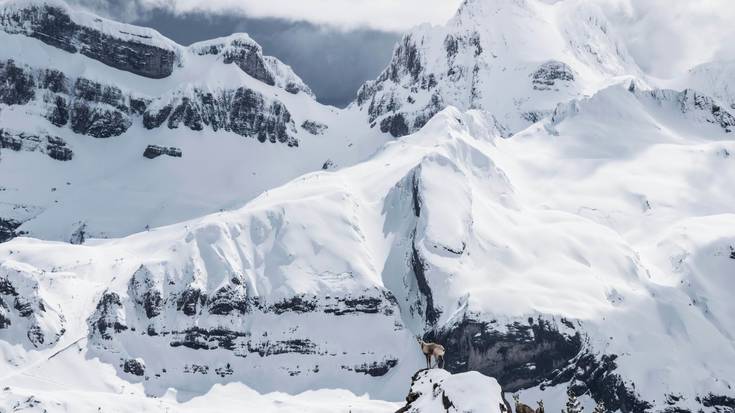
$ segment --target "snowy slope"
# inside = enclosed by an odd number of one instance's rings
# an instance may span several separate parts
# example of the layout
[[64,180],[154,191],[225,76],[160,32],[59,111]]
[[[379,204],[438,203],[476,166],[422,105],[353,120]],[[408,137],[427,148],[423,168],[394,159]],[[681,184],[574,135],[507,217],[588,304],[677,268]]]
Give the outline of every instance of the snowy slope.
[[452,19],[444,26],[423,25],[405,35],[394,51],[390,64],[378,78],[363,85],[355,103],[371,125],[395,136],[405,135],[420,128],[434,114],[450,104],[462,110],[483,109],[491,114],[505,136],[512,134],[546,116],[558,103],[595,92],[620,76],[642,77],[642,74],[600,9],[593,2],[570,0],[559,2],[544,2],[537,0],[466,0]]
[[[606,88],[590,98],[558,106],[551,117],[505,140],[489,116],[475,110],[463,114],[452,107],[435,116],[420,132],[389,144],[369,160],[339,171],[311,173],[261,195],[242,208],[113,240],[91,240],[81,246],[19,238],[0,246],[0,258],[42,284],[42,299],[59,304],[68,325],[57,345],[44,349],[3,343],[4,376],[14,381],[30,366],[43,373],[48,355],[79,340],[79,353],[112,367],[120,378],[142,385],[146,394],[163,395],[167,388],[186,390],[189,397],[203,394],[216,383],[242,382],[260,392],[281,391],[296,393],[309,389],[337,387],[398,401],[421,363],[413,335],[435,337],[447,347],[447,368],[454,371],[477,370],[495,377],[509,390],[529,388],[538,394],[561,392],[568,384],[615,409],[639,411],[649,408],[711,409],[733,395],[735,352],[728,285],[735,263],[731,253],[735,242],[732,193],[723,189],[735,176],[735,144],[728,130],[732,116],[713,109],[710,98],[692,91],[648,90],[627,82]],[[72,352],[53,361],[70,367],[77,364]],[[69,289],[46,288],[57,283],[77,286]]]
[[[346,110],[321,106],[291,68],[267,55],[244,33],[181,47],[152,30],[116,23],[77,11],[58,1],[6,0],[0,3],[0,178],[0,242],[0,271],[0,388],[1,406],[53,411],[225,411],[235,402],[266,411],[479,411],[500,411],[497,382],[529,403],[543,399],[550,410],[560,408],[570,387],[589,409],[600,400],[613,412],[682,411],[725,412],[735,407],[735,326],[730,288],[735,268],[735,143],[729,63],[715,62],[695,68],[685,78],[657,82],[642,75],[601,13],[587,1],[467,0],[446,27],[420,27],[402,39],[386,72],[360,90],[356,103]],[[448,371],[424,371],[415,336],[444,344]]]
[[[0,91],[0,175],[0,226],[3,240],[18,234],[63,241],[80,240],[79,235],[102,237],[122,236],[150,227],[165,225],[239,205],[268,189],[309,171],[352,164],[373,152],[385,139],[376,131],[355,130],[356,116],[316,102],[311,91],[286,64],[264,54],[259,46],[244,33],[182,47],[150,29],[121,24],[74,10],[60,1],[9,0],[0,3],[0,77],[3,81]],[[142,57],[170,53],[170,67],[159,61],[151,63]],[[137,61],[136,67],[125,67],[117,60],[116,45],[127,53],[124,62]]]
[[677,79],[675,79],[673,83],[680,86],[684,85],[711,95],[717,99],[723,104],[731,109],[735,108],[735,61],[729,60],[722,61],[714,61],[702,64],[690,69],[687,74]]

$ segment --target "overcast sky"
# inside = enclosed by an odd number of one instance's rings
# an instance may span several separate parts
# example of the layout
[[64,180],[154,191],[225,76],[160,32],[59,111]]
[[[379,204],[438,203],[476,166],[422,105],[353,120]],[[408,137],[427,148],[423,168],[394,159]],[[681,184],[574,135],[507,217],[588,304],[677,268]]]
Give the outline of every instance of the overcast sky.
[[[291,66],[310,86],[322,102],[342,106],[354,99],[356,89],[366,80],[375,78],[388,62],[394,45],[402,33],[423,22],[442,24],[451,17],[462,0],[67,0],[84,5],[96,12],[116,19],[152,27],[182,44],[238,32],[247,32],[262,45],[266,54],[274,55]],[[620,32],[629,49],[641,67],[652,75],[665,78],[681,73],[694,65],[716,58],[735,59],[735,0],[588,0],[598,4]],[[552,3],[560,0],[541,0]]]
[[395,43],[401,36],[397,33],[363,28],[347,30],[300,21],[292,21],[276,18],[251,18],[247,17],[189,13],[179,14],[158,10],[137,17],[133,23],[152,27],[181,44],[187,45],[197,41],[228,35],[235,32],[246,32],[263,47],[264,53],[275,56],[293,67],[295,71],[312,89],[320,102],[342,107],[354,100],[358,87],[367,80],[374,79],[383,70],[389,61]]

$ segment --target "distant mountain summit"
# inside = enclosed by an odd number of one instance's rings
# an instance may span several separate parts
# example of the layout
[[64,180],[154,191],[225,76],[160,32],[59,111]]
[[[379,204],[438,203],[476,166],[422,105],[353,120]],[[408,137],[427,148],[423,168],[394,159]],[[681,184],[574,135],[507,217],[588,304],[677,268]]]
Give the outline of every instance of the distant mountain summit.
[[638,76],[640,71],[602,12],[591,2],[572,0],[550,4],[536,0],[466,0],[452,19],[444,26],[423,25],[405,35],[394,51],[392,60],[380,76],[360,87],[355,104],[367,115],[369,123],[394,136],[402,136],[420,128],[436,113],[446,106],[454,106],[462,110],[481,109],[492,115],[505,136],[512,134],[548,115],[557,103],[594,92],[619,76]]
[[[4,153],[0,173],[4,176],[0,198],[0,241],[22,234],[63,241],[126,235],[149,226],[168,224],[242,203],[270,187],[328,164],[344,166],[372,152],[385,140],[378,131],[355,145],[353,124],[336,109],[317,103],[310,88],[285,63],[264,54],[259,44],[243,33],[193,44],[184,48],[152,29],[119,23],[77,10],[59,0],[11,0],[0,3],[0,40],[5,45],[0,52],[0,145]],[[33,185],[27,184],[30,169],[34,170]]]

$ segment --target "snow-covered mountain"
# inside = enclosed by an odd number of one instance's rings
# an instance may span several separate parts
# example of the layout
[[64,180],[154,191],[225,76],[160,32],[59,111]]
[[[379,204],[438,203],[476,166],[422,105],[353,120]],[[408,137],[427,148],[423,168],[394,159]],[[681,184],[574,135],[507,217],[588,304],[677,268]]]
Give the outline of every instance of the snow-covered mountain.
[[[499,385],[529,402],[544,399],[547,408],[560,408],[570,388],[588,408],[601,401],[610,411],[727,412],[735,408],[735,305],[729,296],[735,267],[735,138],[727,62],[711,62],[664,86],[642,74],[598,8],[582,1],[467,0],[446,27],[420,27],[402,39],[386,72],[360,89],[356,103],[344,110],[321,106],[289,67],[266,55],[244,34],[181,47],[149,30],[98,19],[59,3],[14,0],[3,4],[4,83],[0,83],[2,140],[2,215],[8,242],[0,244],[0,351],[1,403],[18,408],[76,411],[98,408],[126,411],[227,411],[228,401],[245,399],[264,411],[503,411]],[[416,336],[444,344],[446,370],[425,371]],[[60,107],[67,108],[67,123],[54,123]]]
[[557,2],[544,2],[536,0],[465,0],[455,16],[444,26],[421,26],[405,35],[395,49],[390,64],[378,78],[363,85],[354,104],[366,115],[371,126],[396,136],[403,136],[420,128],[436,113],[448,105],[462,110],[481,109],[491,114],[505,137],[547,116],[558,103],[593,93],[620,76],[640,76],[641,72],[596,3],[582,0],[568,0]]
[[701,64],[689,70],[686,75],[674,82],[674,84],[686,87],[691,87],[711,95],[717,99],[729,109],[735,109],[735,61],[715,61]]
[[[264,393],[336,386],[393,400],[403,397],[408,377],[420,367],[414,335],[434,336],[447,347],[447,367],[453,371],[476,370],[497,377],[508,389],[543,388],[552,396],[570,384],[615,410],[638,411],[675,406],[691,410],[730,396],[735,352],[727,283],[734,266],[733,195],[717,184],[735,178],[734,144],[724,125],[694,92],[648,91],[625,84],[608,87],[593,97],[559,106],[552,117],[506,141],[483,113],[446,109],[416,134],[390,144],[372,159],[339,171],[313,173],[272,190],[239,209],[114,240],[90,240],[82,246],[19,238],[1,246],[0,257],[17,279],[38,278],[39,299],[59,304],[66,321],[65,332],[51,349],[24,339],[3,351],[19,366],[6,365],[5,376],[42,363],[48,355],[75,342],[86,356],[113,366],[120,377],[143,386],[147,394],[161,395],[170,387],[200,394],[219,382],[241,381]],[[79,363],[75,351],[53,363]],[[58,283],[77,286],[68,290],[51,288]]]
[[153,30],[114,22],[73,9],[57,0],[8,0],[0,3],[0,130],[2,157],[0,164],[0,240],[19,234],[64,241],[127,235],[151,227],[176,222],[239,205],[263,191],[309,171],[351,164],[373,152],[384,140],[380,133],[354,131],[349,114],[316,102],[311,91],[287,65],[263,53],[259,45],[244,33],[183,47]]

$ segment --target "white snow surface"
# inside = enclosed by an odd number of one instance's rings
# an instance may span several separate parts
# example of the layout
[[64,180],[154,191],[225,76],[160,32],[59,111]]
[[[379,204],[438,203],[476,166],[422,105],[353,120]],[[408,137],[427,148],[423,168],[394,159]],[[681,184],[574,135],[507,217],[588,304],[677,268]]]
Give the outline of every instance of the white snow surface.
[[[160,269],[161,277],[191,280],[209,290],[223,282],[222,273],[241,272],[249,291],[269,302],[297,294],[327,297],[388,290],[396,296],[400,319],[360,315],[323,330],[318,319],[280,317],[288,328],[304,329],[328,349],[381,338],[382,353],[399,357],[398,367],[379,379],[359,378],[332,368],[292,379],[246,371],[238,378],[264,392],[287,387],[294,392],[336,385],[394,400],[402,398],[411,373],[420,365],[412,335],[424,332],[423,301],[406,268],[405,248],[411,237],[427,264],[426,278],[433,292],[434,306],[441,310],[438,325],[446,325],[465,312],[503,321],[538,315],[563,316],[583,324],[593,349],[618,355],[619,374],[636,383],[636,389],[646,400],[662,400],[665,393],[685,394],[691,404],[695,395],[710,392],[728,394],[735,360],[731,301],[726,296],[735,261],[728,256],[735,241],[735,217],[730,210],[735,196],[717,183],[735,178],[734,150],[735,144],[724,131],[644,92],[630,92],[627,84],[616,85],[573,105],[576,110],[525,130],[511,139],[500,139],[482,112],[462,113],[452,107],[438,114],[419,133],[391,143],[369,160],[335,172],[311,173],[256,198],[241,209],[216,214],[116,240],[92,240],[81,246],[19,238],[0,246],[0,259],[22,262],[44,271],[46,282],[68,279],[80,286],[72,291],[46,289],[70,321],[66,341],[89,335],[86,320],[104,289],[128,295],[127,283],[140,265]],[[119,349],[152,360],[151,353],[186,354],[184,360],[209,360],[212,355],[157,347],[155,340],[139,338],[133,341],[122,336]],[[5,359],[17,360],[4,368],[6,377],[14,377],[30,363],[43,363],[44,353],[4,345]],[[323,357],[266,357],[258,364],[272,371],[312,362],[325,366]],[[167,376],[146,389],[158,395],[168,386],[188,388],[182,378]],[[416,218],[411,193],[417,193],[421,212]],[[90,354],[100,355],[93,345],[83,347]],[[344,360],[361,360],[349,350]],[[211,376],[197,383],[213,383]],[[257,324],[244,328],[257,331]]]
[[[272,63],[287,82],[269,86],[230,66],[176,45],[182,64],[167,79],[151,80],[110,68],[85,56],[68,54],[21,35],[0,32],[0,58],[113,84],[128,92],[150,97],[179,94],[194,86],[215,90],[241,84],[283,102],[292,113],[300,141],[299,148],[258,142],[232,133],[161,128],[151,131],[136,123],[123,135],[105,140],[78,135],[38,118],[32,107],[2,105],[0,123],[5,128],[46,132],[63,137],[76,154],[74,160],[63,164],[36,153],[3,151],[0,166],[0,209],[29,222],[21,228],[31,233],[0,245],[0,270],[47,312],[0,331],[0,384],[11,386],[0,394],[5,406],[36,404],[51,411],[82,411],[99,407],[114,411],[226,411],[230,403],[251,403],[264,411],[394,411],[407,393],[411,377],[423,363],[413,337],[460,320],[465,315],[503,324],[538,316],[570,319],[586,333],[587,346],[596,354],[617,354],[618,373],[657,411],[666,408],[666,394],[684,395],[679,407],[700,410],[695,398],[711,393],[735,396],[735,305],[731,297],[735,260],[735,140],[712,111],[732,113],[731,64],[718,62],[696,68],[672,90],[652,88],[594,8],[572,0],[548,4],[531,0],[469,1],[445,28],[421,26],[413,34],[436,73],[446,72],[443,50],[445,36],[480,29],[484,57],[456,56],[484,69],[477,105],[467,100],[469,84],[443,82],[438,87],[448,108],[435,115],[419,132],[394,141],[368,127],[358,107],[341,110],[317,104],[308,93],[288,94],[281,87],[296,76],[284,65]],[[295,297],[313,297],[326,307],[340,300],[365,297],[381,300],[381,312],[335,316],[324,312],[186,317],[170,307],[150,322],[135,304],[129,281],[139,276],[164,293],[176,294],[191,286],[211,294],[237,280],[247,294],[271,305]],[[261,355],[170,346],[165,338],[143,334],[149,323],[159,330],[228,327],[264,342],[298,336],[315,344],[316,352]],[[120,295],[122,305],[113,315],[131,328],[105,341],[89,329],[101,297],[108,291]],[[563,61],[573,69],[578,80],[557,90],[533,91],[528,74],[548,60]],[[440,370],[431,373],[460,394],[479,383],[494,390],[494,380],[473,373],[444,377]],[[525,389],[524,399],[544,399],[551,410],[563,404],[564,386]],[[141,151],[150,143],[183,148],[183,158],[143,159]],[[385,375],[374,377],[354,371],[357,365],[396,360]],[[422,257],[431,304],[411,271],[411,254]],[[134,377],[121,369],[123,358],[144,361],[148,378]],[[93,230],[84,246],[64,243],[81,222]],[[325,135],[310,135],[297,126],[309,119],[329,126]],[[33,322],[52,339],[39,345],[23,334]],[[539,109],[547,117],[528,126],[516,114]],[[702,107],[687,86],[715,98]],[[465,403],[496,402],[493,390]],[[438,310],[433,325],[426,321],[429,304]],[[328,158],[338,169],[317,172]],[[224,377],[212,372],[226,366],[235,370]],[[208,365],[212,371],[192,373],[193,365]]]

